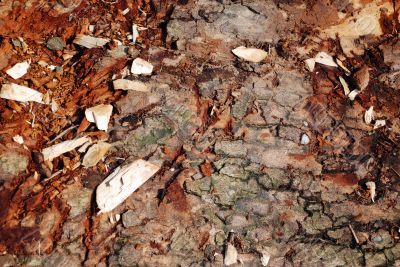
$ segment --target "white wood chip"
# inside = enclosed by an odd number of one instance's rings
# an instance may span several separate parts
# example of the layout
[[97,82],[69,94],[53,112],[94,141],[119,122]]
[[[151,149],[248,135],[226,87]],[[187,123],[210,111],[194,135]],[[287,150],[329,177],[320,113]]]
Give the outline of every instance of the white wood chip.
[[35,101],[33,102],[43,103],[43,94],[37,91],[25,86],[18,85],[18,84],[11,83],[9,84],[3,84],[0,93],[0,97],[3,98],[22,102]]
[[150,63],[140,58],[135,58],[137,59],[133,60],[131,68],[131,72],[132,74],[141,75],[139,74],[149,75],[152,73],[153,69],[153,65]]
[[24,142],[23,137],[19,135],[17,135],[13,137],[13,141],[17,143],[22,145]]
[[139,37],[138,26],[135,24],[133,24],[132,29],[132,42],[135,43],[136,43],[137,38]]
[[358,90],[355,90],[351,91],[348,95],[349,99],[352,101],[354,101],[356,97],[359,93],[359,92]]
[[374,201],[376,194],[376,186],[375,182],[370,181],[366,183],[366,185],[370,192],[371,199],[373,203],[376,201]]
[[130,8],[127,8],[123,10],[122,13],[124,15],[126,15],[130,10]]
[[347,97],[350,93],[350,90],[348,85],[346,81],[340,76],[339,77],[340,83],[341,83],[344,90],[345,97],[346,95]]
[[262,254],[261,261],[261,262],[263,266],[267,266],[269,262],[270,258],[270,255],[266,254]]
[[232,53],[236,55],[236,56],[245,60],[248,61],[256,63],[260,62],[265,59],[268,55],[269,54],[265,51],[260,49],[254,48],[249,48],[242,46],[241,46],[232,50]]
[[229,266],[237,263],[238,257],[238,253],[236,249],[232,244],[228,243],[226,248],[224,260],[224,264],[227,266]]
[[124,201],[127,198],[137,189],[155,174],[161,167],[141,159],[139,159],[131,163],[117,168],[97,187],[96,194],[96,201],[101,213],[103,213],[111,211]]
[[14,66],[6,71],[6,73],[14,79],[18,79],[25,75],[27,72],[30,66],[30,65],[27,61],[23,61],[25,62],[15,64]]
[[82,145],[78,150],[79,153],[83,153],[87,151],[88,147],[93,143],[89,140],[89,141]]
[[74,43],[90,49],[91,48],[101,47],[108,43],[110,41],[109,39],[92,37],[92,36],[80,34],[78,34],[75,38],[73,42]]
[[109,104],[105,105],[101,104],[94,107],[86,109],[85,112],[85,116],[88,121],[94,123],[96,123],[97,129],[107,131],[110,118],[112,114],[113,106]]
[[336,59],[336,62],[338,66],[344,70],[346,75],[348,76],[352,73],[351,72],[343,63],[340,59]]
[[338,67],[338,66],[330,55],[324,52],[319,52],[314,58],[316,63],[319,63],[327,66]]
[[386,125],[386,121],[384,120],[376,120],[374,126],[373,130],[374,128],[374,130],[385,126]]
[[51,110],[54,114],[58,109],[59,108],[57,102],[54,100],[52,100],[51,103]]
[[149,92],[149,90],[148,86],[144,83],[140,81],[123,79],[116,79],[118,80],[114,80],[113,83],[114,89],[119,90],[117,89],[124,90],[131,90],[143,92]]
[[367,124],[370,124],[374,118],[374,114],[373,107],[372,105],[365,113],[364,115],[364,119]]
[[105,155],[109,150],[111,148],[111,144],[110,144],[103,142],[98,142],[98,143],[89,148],[83,159],[82,164],[85,167],[92,167],[96,165]]
[[65,141],[55,145],[46,148],[42,150],[42,155],[43,153],[44,160],[51,160],[67,152],[71,151],[89,141],[89,137],[83,137],[73,140]]
[[314,58],[310,58],[308,59],[307,59],[304,61],[307,69],[311,72],[313,72],[313,71],[315,67],[316,62],[315,62]]

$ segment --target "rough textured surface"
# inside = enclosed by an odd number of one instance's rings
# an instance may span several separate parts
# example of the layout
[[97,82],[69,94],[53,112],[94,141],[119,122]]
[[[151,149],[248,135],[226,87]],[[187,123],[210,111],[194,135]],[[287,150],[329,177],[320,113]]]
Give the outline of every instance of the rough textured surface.
[[[33,0],[0,2],[0,83],[12,82],[4,71],[16,63],[31,59],[31,69],[20,82],[51,96],[58,104],[59,111],[54,112],[49,105],[26,104],[0,99],[0,266],[59,266],[223,266],[228,244],[238,252],[238,263],[231,266],[262,266],[262,255],[270,256],[269,266],[396,266],[400,260],[399,230],[400,122],[398,14],[393,12],[393,1],[314,1],[248,0],[131,1],[45,1]],[[159,163],[161,170],[111,212],[100,215],[94,201],[96,187],[118,166],[126,160],[139,158]],[[96,166],[85,168],[79,165],[86,151],[73,150],[47,163],[38,152],[44,147],[72,139],[86,134],[95,141],[106,140],[114,145]],[[374,10],[367,15],[381,26],[370,35],[345,37],[343,32],[331,35],[338,40],[330,39],[328,34],[348,27],[343,25],[366,11]],[[84,119],[84,109],[101,104],[111,104],[114,108],[107,132],[99,131]],[[304,60],[313,57],[321,50],[342,61],[350,71],[349,76],[343,69],[316,64],[314,72],[306,71]],[[230,51],[237,46],[256,47],[269,53],[260,63],[247,62],[234,56]],[[85,49],[71,42],[79,34],[118,40],[99,48]],[[112,79],[138,80],[148,86],[148,92],[113,90]],[[139,56],[154,65],[152,75],[142,76],[129,74],[132,61]],[[364,112],[373,105],[376,118],[386,120],[388,126],[375,130],[363,121]],[[343,77],[352,89],[363,89],[353,102],[344,95],[338,76]],[[127,39],[133,22],[141,27],[136,44]],[[376,183],[376,195],[373,203],[366,184],[369,180]],[[24,146],[11,141],[17,133],[24,137]],[[368,80],[359,75],[368,70]],[[47,65],[58,66],[51,71]]]

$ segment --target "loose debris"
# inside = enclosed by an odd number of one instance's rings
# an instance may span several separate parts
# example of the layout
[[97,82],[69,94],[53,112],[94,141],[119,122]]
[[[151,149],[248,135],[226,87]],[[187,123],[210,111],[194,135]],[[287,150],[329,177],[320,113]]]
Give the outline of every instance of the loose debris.
[[349,224],[349,227],[354,238],[357,244],[360,244],[359,240],[352,226]]
[[55,145],[46,148],[42,150],[43,157],[45,161],[48,160],[50,161],[57,157],[74,149],[82,145],[90,140],[88,137],[81,137],[77,139],[65,141]]
[[[88,266],[223,266],[228,243],[240,253],[231,265],[256,266],[323,266],[331,263],[343,266],[381,266],[396,265],[400,259],[398,218],[399,140],[399,37],[398,9],[393,1],[302,1],[228,1],[54,1],[30,0],[21,6],[3,6],[0,15],[0,84],[16,83],[43,93],[43,105],[0,98],[0,262],[7,266],[55,265]],[[163,167],[144,185],[108,214],[95,215],[96,187],[128,158],[160,163]],[[108,103],[113,107],[105,133],[83,117],[85,109]],[[83,135],[90,139],[80,146],[51,160],[45,160],[41,151],[56,144],[80,139]],[[230,51],[241,44],[259,48],[266,57],[257,65],[236,56]],[[16,81],[5,72],[18,62],[30,62],[28,72]],[[131,73],[132,61],[139,56],[150,64],[147,76]],[[328,56],[319,63],[313,58],[306,60],[305,66],[311,73],[304,74],[303,60],[324,50]],[[376,182],[376,203],[370,200],[370,190],[364,184],[365,179]],[[364,121],[364,113],[372,106],[378,111],[368,126]],[[114,147],[104,154],[96,152],[101,141]],[[124,184],[117,179],[101,186],[106,188],[116,181],[118,191]],[[23,136],[23,146],[13,141],[16,135]],[[229,238],[229,229],[235,230],[235,238]],[[350,28],[342,25],[353,25],[353,32],[343,32]]]
[[262,265],[264,266],[268,266],[268,265],[270,259],[270,255],[266,254],[262,254],[261,261]]
[[94,107],[86,109],[85,112],[85,116],[88,121],[94,123],[96,123],[97,129],[107,131],[110,118],[112,114],[113,106],[109,104],[107,105],[101,104]]
[[339,79],[342,85],[344,92],[345,96],[348,96],[350,94],[350,90],[348,85],[346,81],[340,76]]
[[373,106],[372,106],[365,112],[364,117],[364,119],[366,124],[371,124],[372,120],[374,120],[374,115]]
[[382,127],[386,126],[386,120],[376,120],[374,126],[373,130],[374,128],[374,130]]
[[101,142],[101,141],[89,148],[83,159],[82,164],[85,167],[91,167],[96,166],[96,165],[105,155],[109,150],[111,148],[111,144],[105,143],[107,142]]
[[96,194],[96,201],[101,213],[103,213],[111,211],[120,204],[136,190],[156,173],[161,167],[141,159],[140,159],[128,164],[117,168],[97,187]]
[[366,183],[366,185],[369,190],[370,196],[373,203],[375,203],[376,187],[376,186],[375,182],[370,181]]
[[24,142],[23,137],[19,135],[17,135],[13,137],[13,141],[17,143],[22,145]]
[[316,63],[314,58],[310,58],[305,60],[306,68],[311,72],[313,72],[315,67],[315,65]]
[[27,61],[23,61],[25,62],[15,64],[14,66],[6,71],[6,73],[12,77],[14,79],[18,79],[24,76],[27,72],[30,66],[30,62],[29,64]]
[[348,96],[351,101],[354,101],[356,97],[359,93],[359,91],[357,90],[352,90],[348,95]]
[[265,59],[268,55],[269,54],[265,51],[260,49],[254,48],[249,48],[242,46],[241,46],[232,50],[232,53],[241,58],[247,61],[258,63]]
[[62,38],[58,37],[52,37],[48,39],[46,45],[47,48],[54,51],[62,50],[64,48],[65,44]]
[[346,75],[348,76],[352,73],[351,72],[343,63],[340,59],[336,58],[336,62],[338,66],[344,70]]
[[91,48],[102,47],[110,41],[109,39],[102,38],[98,38],[86,35],[78,34],[80,35],[77,35],[73,42],[76,44],[77,44],[90,49]]
[[310,143],[310,139],[307,134],[303,134],[301,137],[300,143],[303,145],[308,145]]
[[150,75],[152,73],[153,69],[153,65],[150,63],[140,58],[136,58],[132,63],[131,70],[132,74],[140,75],[142,74],[146,75]]
[[37,91],[25,86],[18,85],[18,84],[11,83],[9,84],[3,84],[0,93],[0,97],[2,98],[23,102],[27,102],[31,101],[39,103],[43,103],[43,94]]
[[126,90],[131,90],[143,92],[149,92],[149,87],[144,83],[140,81],[123,79],[118,79],[113,81],[113,85],[114,89],[119,90],[117,89]]
[[138,26],[135,24],[133,24],[132,29],[132,43],[136,43],[137,38],[139,37]]
[[315,57],[314,59],[316,63],[322,64],[327,66],[338,67],[338,66],[331,56],[325,52],[319,52]]
[[237,263],[238,259],[238,253],[236,249],[232,244],[228,243],[226,247],[224,259],[224,265],[229,266]]

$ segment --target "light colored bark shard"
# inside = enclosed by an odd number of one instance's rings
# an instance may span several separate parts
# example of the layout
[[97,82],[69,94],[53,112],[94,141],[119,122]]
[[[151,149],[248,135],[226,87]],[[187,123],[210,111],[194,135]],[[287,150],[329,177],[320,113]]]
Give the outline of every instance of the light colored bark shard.
[[109,212],[115,208],[127,198],[138,188],[154,175],[161,167],[141,159],[139,159],[131,163],[117,168],[97,187],[96,194],[96,201],[101,213]]
[[355,90],[351,91],[348,95],[349,99],[352,101],[354,101],[356,96],[360,93],[359,92],[358,90]]
[[140,58],[136,58],[132,63],[131,70],[132,73],[138,75],[142,74],[146,75],[150,75],[152,73],[153,69],[153,65],[150,63]]
[[374,115],[373,106],[372,106],[365,112],[364,117],[364,121],[365,119],[366,124],[370,124],[373,119],[374,119]]
[[376,120],[374,126],[374,130],[385,126],[386,125],[386,121],[384,120]]
[[34,101],[34,102],[43,103],[43,94],[37,91],[25,86],[18,85],[18,84],[11,83],[9,84],[3,84],[1,89],[0,96],[2,98],[23,102]]
[[131,80],[123,79],[116,79],[118,80],[114,80],[113,83],[114,89],[119,90],[117,89],[126,90],[131,90],[143,92],[149,92],[149,90],[148,86],[144,83],[140,81]]
[[366,185],[369,190],[372,202],[374,203],[376,201],[374,201],[376,193],[376,186],[375,182],[370,181],[366,183]]
[[262,266],[268,266],[269,261],[270,259],[270,255],[266,254],[262,254],[261,260]]
[[109,104],[105,105],[101,104],[94,107],[86,109],[85,112],[85,116],[88,121],[94,123],[96,123],[97,129],[107,131],[110,118],[112,114],[113,106]]
[[135,24],[133,24],[132,29],[132,42],[135,43],[136,43],[137,38],[139,37],[138,26]]
[[311,58],[307,59],[304,61],[307,69],[311,72],[313,72],[313,71],[315,67],[315,62],[314,58]]
[[73,140],[65,141],[61,143],[48,147],[42,150],[42,155],[43,153],[44,160],[51,160],[67,152],[71,151],[89,141],[89,137],[83,137]]
[[19,135],[17,135],[13,137],[13,141],[17,143],[22,145],[24,142],[23,137]]
[[316,63],[319,63],[327,66],[338,67],[338,66],[330,55],[325,52],[319,52],[314,58]]
[[130,11],[130,8],[127,8],[123,10],[122,14],[125,15]]
[[98,38],[87,35],[78,34],[75,38],[73,42],[74,43],[90,49],[91,48],[101,47],[108,43],[111,40],[103,38]]
[[340,83],[341,83],[344,90],[345,97],[346,95],[347,97],[350,93],[350,90],[348,85],[346,81],[340,76],[339,77]]
[[59,108],[57,102],[54,100],[52,100],[51,103],[51,110],[54,114],[58,109]]
[[79,153],[84,153],[86,152],[88,148],[92,143],[90,140],[89,142],[87,142],[81,146],[78,150]]
[[15,64],[14,66],[6,71],[6,73],[14,79],[18,79],[25,75],[27,72],[30,66],[30,65],[28,62],[24,61],[25,62]]
[[90,147],[88,151],[85,155],[83,159],[82,165],[85,167],[92,167],[96,165],[105,155],[109,150],[111,148],[111,144],[109,144],[104,142],[100,142]]
[[237,263],[238,255],[238,253],[236,249],[232,244],[228,243],[226,248],[224,260],[224,264],[227,266],[229,266]]
[[265,51],[260,49],[254,48],[249,48],[242,46],[241,46],[232,50],[232,53],[236,55],[236,56],[245,60],[248,61],[256,63],[260,62],[265,59],[268,55],[269,54]]
[[348,76],[352,73],[351,72],[344,64],[340,59],[336,59],[336,62],[338,66],[344,70],[346,75]]

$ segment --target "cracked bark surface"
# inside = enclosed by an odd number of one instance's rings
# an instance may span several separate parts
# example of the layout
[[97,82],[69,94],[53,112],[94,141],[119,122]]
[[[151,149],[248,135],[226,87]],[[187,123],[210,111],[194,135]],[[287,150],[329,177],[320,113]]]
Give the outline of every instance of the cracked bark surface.
[[[0,3],[1,17],[2,51],[15,51],[13,55],[0,54],[0,82],[10,81],[3,70],[30,57],[34,66],[40,59],[62,65],[65,71],[60,77],[47,73],[33,73],[24,79],[42,91],[51,90],[60,100],[61,111],[52,115],[48,108],[21,106],[17,113],[15,103],[1,99],[0,158],[1,181],[0,194],[0,259],[1,265],[93,266],[222,266],[227,243],[233,244],[239,254],[237,266],[263,266],[262,255],[270,256],[269,266],[398,266],[400,257],[399,230],[400,201],[399,192],[400,165],[399,143],[398,42],[398,1],[256,1],[202,0],[165,2],[161,1],[120,1],[110,4],[106,1],[65,1]],[[83,108],[100,103],[110,103],[116,108],[108,134],[89,127],[86,132],[99,139],[107,139],[114,147],[96,167],[71,169],[66,162],[80,160],[79,152],[72,152],[53,162],[54,168],[67,171],[46,181],[43,161],[35,154],[59,133],[72,126],[80,126]],[[142,158],[162,163],[162,170],[110,213],[98,214],[94,200],[95,187],[126,158]],[[355,43],[344,48],[343,37],[329,38],[327,32],[367,8],[378,8],[381,34],[357,37]],[[114,44],[94,49],[77,48],[71,43],[75,34],[85,32],[89,24],[97,26],[95,36],[121,39],[134,22],[149,29],[140,32],[139,43],[135,46],[122,39],[129,51],[122,51]],[[151,87],[150,92],[116,92],[110,83],[113,75],[120,76],[137,55],[152,63],[155,70],[151,76],[138,78]],[[303,61],[323,50],[342,60],[351,73],[347,76],[343,69],[317,64],[313,72],[307,71]],[[356,72],[367,67],[370,75],[366,88],[352,102],[345,96],[338,77],[342,75],[352,88],[359,88]],[[263,49],[270,53],[262,63],[249,63],[235,57],[230,50],[241,45]],[[70,61],[64,62],[61,53],[47,51],[44,41],[52,35],[62,36],[67,43],[65,49],[78,51]],[[364,112],[373,105],[377,118],[386,119],[388,126],[375,130],[364,122]],[[26,53],[9,44],[22,35],[33,53]],[[48,19],[29,30],[21,19],[32,14],[32,22],[43,17]],[[17,133],[24,133],[28,150],[9,141]],[[373,203],[366,184],[369,180],[376,183],[376,197]],[[39,126],[31,128],[21,122],[31,119],[33,109]],[[55,89],[47,85],[55,77],[61,86]],[[63,138],[70,139],[77,135],[76,128]],[[304,135],[308,137],[308,144],[300,144]],[[120,13],[127,7],[131,8],[127,16]]]

